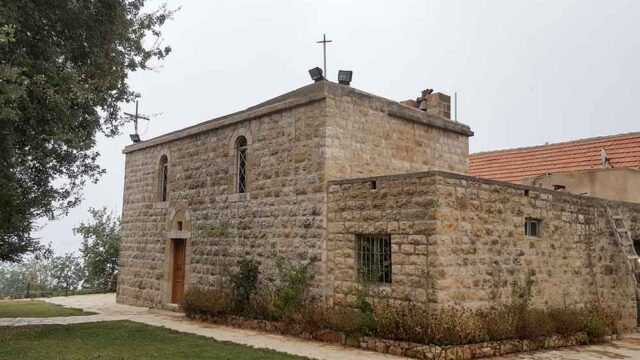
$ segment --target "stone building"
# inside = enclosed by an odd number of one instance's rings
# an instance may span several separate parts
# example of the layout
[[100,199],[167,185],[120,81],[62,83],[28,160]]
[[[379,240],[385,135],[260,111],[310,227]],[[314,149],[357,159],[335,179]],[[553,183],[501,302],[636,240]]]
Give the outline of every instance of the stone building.
[[640,202],[640,139],[640,132],[605,136],[537,146],[477,153],[470,156],[470,175],[485,178],[529,185],[615,200]]
[[607,208],[620,213],[628,227],[638,220],[640,205],[578,196],[538,188],[468,177],[468,138],[473,135],[468,126],[449,120],[449,96],[430,93],[419,110],[414,102],[396,102],[328,81],[316,82],[248,109],[125,147],[126,163],[120,267],[117,302],[154,307],[173,307],[190,286],[217,287],[242,257],[259,259],[264,282],[276,281],[275,261],[280,258],[293,262],[314,262],[313,292],[336,304],[350,302],[363,275],[373,282],[371,295],[421,302],[458,302],[474,307],[508,299],[514,286],[531,278],[535,303],[583,305],[587,300],[605,302],[624,310],[626,325],[635,324],[634,279],[607,215]]

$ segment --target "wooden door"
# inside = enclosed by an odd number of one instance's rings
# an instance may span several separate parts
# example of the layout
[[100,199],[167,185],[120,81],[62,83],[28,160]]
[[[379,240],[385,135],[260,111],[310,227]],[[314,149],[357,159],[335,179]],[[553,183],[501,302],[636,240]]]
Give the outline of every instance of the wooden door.
[[185,267],[186,256],[185,255],[185,240],[181,239],[174,239],[173,242],[173,265],[172,292],[171,303],[179,303],[182,299],[184,295]]

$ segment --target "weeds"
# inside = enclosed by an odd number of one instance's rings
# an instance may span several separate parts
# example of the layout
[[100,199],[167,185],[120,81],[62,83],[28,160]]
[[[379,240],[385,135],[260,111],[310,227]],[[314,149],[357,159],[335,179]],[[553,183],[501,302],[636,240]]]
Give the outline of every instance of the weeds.
[[367,335],[388,339],[427,344],[450,345],[517,339],[535,340],[556,334],[567,336],[585,332],[591,341],[597,341],[616,332],[616,325],[621,313],[601,306],[591,305],[584,308],[562,307],[543,309],[531,307],[531,280],[525,279],[524,286],[516,286],[511,304],[503,304],[475,310],[456,305],[448,306],[386,300],[377,301],[373,304],[368,301],[368,286],[361,286],[357,292],[356,301],[348,306],[330,306],[310,297],[308,292],[311,279],[310,264],[295,266],[278,261],[280,284],[273,292],[268,289],[258,289],[259,263],[254,260],[241,259],[238,264],[240,270],[231,276],[228,284],[220,289],[206,290],[195,288],[189,289],[181,306],[189,318],[213,319],[230,315],[239,315],[256,319],[279,321],[286,324],[283,331],[293,335],[308,334],[321,330],[339,331],[351,338]]

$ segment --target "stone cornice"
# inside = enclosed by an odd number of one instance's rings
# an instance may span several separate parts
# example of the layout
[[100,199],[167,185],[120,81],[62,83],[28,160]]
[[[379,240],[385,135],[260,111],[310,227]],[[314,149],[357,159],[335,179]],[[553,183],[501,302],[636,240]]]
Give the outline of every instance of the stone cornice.
[[122,150],[123,154],[155,146],[226,126],[316,102],[328,98],[338,99],[343,96],[347,96],[378,99],[383,102],[383,110],[390,116],[438,128],[467,136],[473,136],[473,133],[467,125],[435,116],[429,115],[422,111],[405,106],[397,102],[368,93],[348,86],[337,84],[327,81],[323,81],[307,86],[247,109],[162,135],[145,141],[127,146]]
[[240,122],[271,114],[318,101],[326,98],[325,92],[317,92],[301,98],[297,98],[266,106],[255,109],[249,109],[211,120],[189,127],[168,133],[155,138],[127,146],[122,151],[124,154],[135,151],[169,142],[195,135],[202,132],[208,131]]

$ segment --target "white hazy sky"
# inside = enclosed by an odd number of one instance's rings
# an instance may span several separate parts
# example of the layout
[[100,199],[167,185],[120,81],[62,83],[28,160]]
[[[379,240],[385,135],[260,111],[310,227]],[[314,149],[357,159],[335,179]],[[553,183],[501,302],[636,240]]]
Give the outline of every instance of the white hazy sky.
[[[333,42],[328,45],[328,78],[335,81],[338,68],[354,70],[352,86],[390,99],[401,100],[417,97],[424,87],[459,96],[458,119],[469,125],[476,135],[470,139],[471,152],[533,145],[639,130],[640,78],[640,0],[452,1],[173,1],[169,0],[168,7],[183,7],[164,29],[164,42],[172,46],[173,52],[155,72],[136,73],[130,77],[130,86],[142,94],[140,107],[143,113],[163,113],[151,122],[142,139],[149,138],[245,108],[311,82],[306,70],[322,64],[322,45],[314,43],[325,33]],[[130,124],[118,138],[99,138],[100,163],[107,171],[99,183],[86,186],[83,203],[66,217],[46,224],[36,235],[46,242],[51,242],[57,253],[76,250],[81,240],[72,233],[73,226],[88,218],[87,208],[104,206],[121,213],[124,170],[122,148],[130,142],[128,135],[133,130]],[[123,105],[124,111],[133,111],[134,105]],[[149,7],[157,7],[161,2],[151,1]]]

